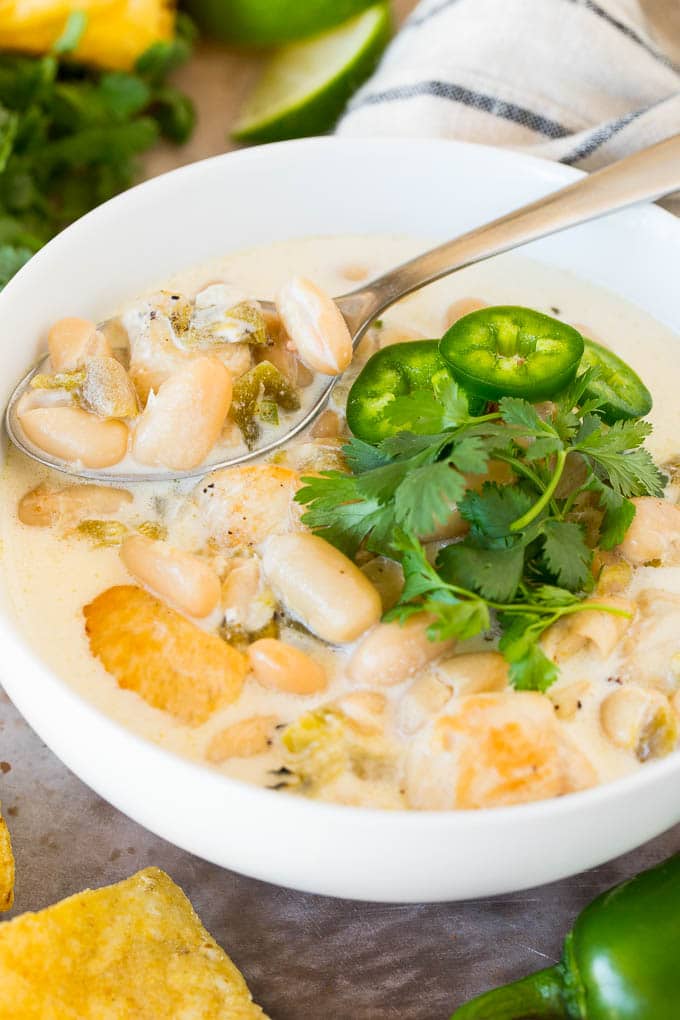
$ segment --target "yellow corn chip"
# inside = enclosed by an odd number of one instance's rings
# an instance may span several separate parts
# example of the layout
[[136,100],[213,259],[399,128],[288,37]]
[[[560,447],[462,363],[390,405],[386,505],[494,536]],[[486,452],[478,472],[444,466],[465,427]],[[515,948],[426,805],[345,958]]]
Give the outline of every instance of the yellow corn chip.
[[268,1020],[262,1010],[254,1003],[241,973],[203,927],[180,888],[162,871],[150,867],[117,884],[92,891],[81,892],[37,913],[27,913],[0,925],[0,1020],[180,1020]]
[[129,584],[106,589],[83,609],[90,648],[121,688],[135,691],[151,705],[171,714],[180,721],[193,727],[203,724],[215,710],[236,700],[240,695],[246,670],[246,658],[216,635],[208,633],[143,589]]
[[8,910],[13,906],[14,894],[15,866],[9,831],[4,820],[0,814],[0,912]]

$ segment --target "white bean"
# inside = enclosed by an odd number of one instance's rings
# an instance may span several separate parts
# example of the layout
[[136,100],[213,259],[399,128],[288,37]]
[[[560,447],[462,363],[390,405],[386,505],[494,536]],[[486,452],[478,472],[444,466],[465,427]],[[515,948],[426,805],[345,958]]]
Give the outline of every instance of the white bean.
[[379,623],[365,636],[351,656],[348,667],[348,674],[352,682],[359,684],[375,684],[392,685],[400,682],[454,647],[454,640],[431,641],[427,632],[434,619],[431,614],[419,613],[411,617],[402,626],[399,622]]
[[19,419],[26,436],[35,446],[56,458],[72,464],[81,464],[87,468],[103,468],[117,464],[126,455],[128,444],[128,428],[123,422],[113,419],[102,419],[79,408],[66,405],[47,407],[36,407],[21,414]]
[[356,690],[341,696],[335,703],[337,707],[358,729],[367,734],[374,734],[381,733],[384,728],[384,718],[388,705],[387,698],[380,692],[369,690]]
[[663,756],[669,753],[676,745],[678,737],[678,725],[667,697],[656,690],[628,686],[617,689],[606,697],[601,706],[600,719],[604,732],[616,746],[633,751],[640,761]]
[[313,370],[329,375],[338,375],[346,369],[352,360],[352,340],[346,322],[334,301],[311,281],[302,277],[295,277],[282,287],[277,298],[277,309],[291,341],[303,363]]
[[325,689],[327,685],[326,673],[321,665],[300,649],[274,638],[262,638],[249,645],[247,653],[251,668],[257,681],[264,687],[293,694],[304,695],[316,693]]
[[583,610],[563,617],[551,626],[545,633],[541,641],[542,646],[546,654],[557,662],[563,661],[580,652],[594,652],[601,658],[606,658],[614,649],[623,636],[635,613],[635,604],[628,600],[617,597],[587,599],[582,605],[587,605],[589,600],[599,604],[605,604],[630,615],[620,615],[601,610]]
[[219,437],[231,403],[232,381],[229,372],[217,358],[201,357],[191,361],[161,384],[157,394],[150,398],[145,409],[139,418],[133,439],[133,454],[141,464],[165,467],[176,470],[188,470],[197,466],[205,459]]
[[75,370],[82,367],[90,357],[112,357],[111,347],[106,337],[98,331],[95,322],[77,317],[68,317],[57,321],[52,327],[48,335],[48,348],[53,371],[59,373]]
[[263,565],[266,575],[276,594],[290,613],[321,639],[331,643],[351,642],[379,620],[382,610],[380,596],[375,588],[356,565],[338,550],[323,539],[309,533],[293,533],[270,536],[262,546]]
[[453,689],[457,696],[504,690],[508,683],[508,663],[499,652],[490,651],[454,655],[443,660],[436,667],[437,675],[442,677]]
[[132,575],[155,593],[168,600],[190,615],[200,618],[208,616],[218,605],[221,593],[220,581],[215,571],[204,561],[191,553],[175,548],[163,541],[150,539],[140,535],[131,535],[123,541],[120,551],[121,559]]
[[227,759],[236,757],[243,758],[255,756],[264,752],[271,743],[276,725],[278,721],[277,716],[253,716],[235,723],[216,733],[210,741],[205,753],[206,759],[214,763],[219,763]]
[[128,490],[98,485],[74,485],[59,489],[52,489],[44,483],[22,496],[18,509],[18,517],[22,523],[33,526],[50,526],[57,523],[74,523],[86,517],[98,517],[115,513],[134,499]]

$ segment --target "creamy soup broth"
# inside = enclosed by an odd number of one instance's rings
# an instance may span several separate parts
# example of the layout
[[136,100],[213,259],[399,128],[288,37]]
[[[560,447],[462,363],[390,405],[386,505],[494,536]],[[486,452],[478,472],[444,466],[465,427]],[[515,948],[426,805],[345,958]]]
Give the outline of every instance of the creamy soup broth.
[[[85,533],[62,527],[33,527],[19,522],[16,509],[23,495],[41,482],[60,488],[69,483],[68,477],[42,468],[11,448],[4,470],[0,512],[4,574],[18,622],[38,654],[81,696],[135,732],[183,756],[254,784],[299,790],[280,769],[288,762],[277,736],[283,727],[316,707],[335,703],[356,690],[345,669],[354,645],[329,646],[289,620],[281,620],[279,638],[309,653],[326,670],[327,686],[323,691],[302,696],[266,688],[247,675],[240,696],[198,725],[185,724],[168,712],[152,707],[134,690],[123,690],[89,649],[82,608],[108,587],[136,583],[120,559],[118,544],[100,545]],[[403,339],[441,336],[452,303],[470,297],[488,304],[525,304],[588,329],[588,334],[611,347],[641,375],[654,396],[653,433],[647,445],[660,465],[680,457],[680,405],[677,399],[677,340],[668,330],[622,299],[564,272],[515,256],[506,256],[459,273],[412,296],[387,311],[368,336],[350,369],[336,386],[330,406],[340,417],[349,385],[368,355],[381,344]],[[384,699],[375,727],[361,725],[372,706],[347,709],[358,720],[358,739],[373,747],[370,767],[348,770],[304,791],[323,799],[386,808],[457,807],[446,787],[446,763],[427,743],[428,727],[458,699],[450,652],[395,684],[359,685]],[[353,288],[359,278],[375,275],[426,248],[425,242],[391,237],[350,237],[301,240],[238,253],[158,283],[191,296],[214,280],[224,280],[253,297],[271,297],[293,272],[309,277],[333,295]],[[603,731],[599,714],[603,699],[620,683],[624,653],[619,645],[607,658],[579,654],[562,663],[560,678],[546,697],[569,748],[575,747],[583,777],[574,788],[610,781],[642,767],[637,753],[614,744]],[[148,521],[161,527],[170,542],[190,550],[196,548],[196,514],[186,513],[186,501],[197,482],[129,486],[133,499],[109,517],[131,529]],[[275,464],[306,471],[337,466],[338,437],[308,434],[274,457]],[[224,757],[207,751],[224,728],[253,717],[267,717],[269,728],[266,744],[256,755]],[[663,565],[636,568],[624,593],[628,598],[652,588],[680,597],[680,567]],[[652,608],[647,640],[665,649],[664,683],[671,684],[672,639],[655,637]],[[478,638],[457,647],[455,653],[494,650],[492,639]],[[224,618],[219,610],[193,624],[214,633]],[[222,569],[238,550],[237,545],[215,551]],[[680,610],[672,603],[675,620],[680,623]],[[663,692],[672,701],[673,689]]]

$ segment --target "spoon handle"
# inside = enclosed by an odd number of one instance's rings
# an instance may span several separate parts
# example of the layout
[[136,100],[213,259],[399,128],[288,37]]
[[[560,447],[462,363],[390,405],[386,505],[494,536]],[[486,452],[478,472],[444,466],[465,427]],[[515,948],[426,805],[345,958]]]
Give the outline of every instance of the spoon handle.
[[381,312],[402,297],[457,270],[543,237],[613,212],[642,201],[651,201],[680,189],[680,134],[642,150],[484,225],[402,264],[359,289],[337,299],[357,342],[367,326]]

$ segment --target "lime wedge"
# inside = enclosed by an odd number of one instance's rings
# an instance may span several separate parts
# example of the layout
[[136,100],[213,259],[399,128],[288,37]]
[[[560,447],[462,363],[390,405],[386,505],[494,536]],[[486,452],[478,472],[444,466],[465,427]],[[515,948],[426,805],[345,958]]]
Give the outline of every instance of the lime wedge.
[[390,32],[389,4],[381,3],[370,8],[337,28],[309,39],[282,48],[271,60],[233,129],[233,138],[249,142],[265,142],[324,133],[332,127],[352,94],[373,70],[387,42]]
[[214,38],[257,46],[279,45],[325,31],[345,21],[371,5],[376,0],[186,0],[184,5],[205,34]]

